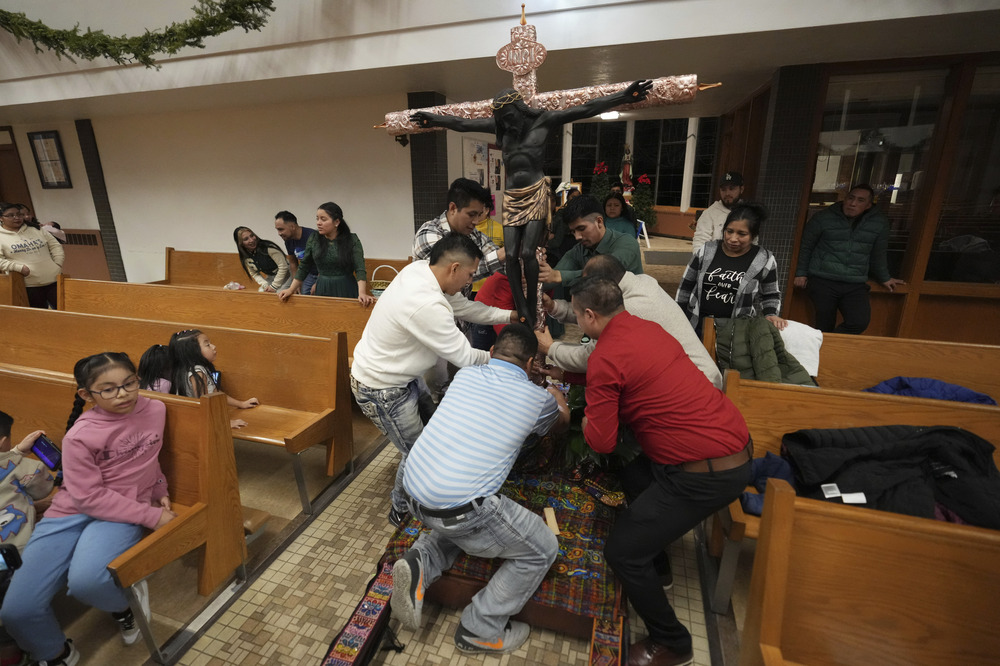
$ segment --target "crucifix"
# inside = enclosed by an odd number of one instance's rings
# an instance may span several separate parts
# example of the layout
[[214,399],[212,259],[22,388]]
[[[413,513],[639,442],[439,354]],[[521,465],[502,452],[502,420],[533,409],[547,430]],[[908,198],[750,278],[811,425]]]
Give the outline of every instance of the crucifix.
[[673,76],[630,83],[616,83],[540,93],[536,92],[536,71],[548,55],[544,46],[537,41],[535,27],[527,24],[523,4],[520,24],[511,29],[511,41],[499,50],[496,56],[497,67],[514,74],[513,87],[501,91],[492,99],[388,113],[382,126],[393,136],[424,132],[439,128],[465,132],[495,133],[507,176],[507,187],[503,193],[503,227],[506,259],[505,268],[519,316],[524,323],[540,330],[544,325],[541,286],[538,282],[539,262],[551,214],[549,179],[543,174],[544,143],[552,129],[614,109],[629,109],[691,102],[699,88],[696,75]]

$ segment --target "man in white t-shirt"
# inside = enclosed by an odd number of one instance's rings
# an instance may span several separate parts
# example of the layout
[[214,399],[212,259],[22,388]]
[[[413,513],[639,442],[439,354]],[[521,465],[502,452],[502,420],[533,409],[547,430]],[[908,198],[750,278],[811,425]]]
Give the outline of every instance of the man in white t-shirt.
[[351,373],[352,391],[361,409],[400,451],[401,457],[391,498],[390,522],[398,526],[408,512],[407,499],[402,483],[406,456],[434,410],[433,402],[422,377],[441,358],[460,368],[487,363],[490,357],[487,351],[474,349],[455,324],[455,317],[474,323],[495,325],[517,321],[517,312],[495,308],[467,299],[459,292],[473,280],[483,254],[468,236],[451,232],[434,245],[427,260],[414,261],[403,269],[377,301],[355,350]]

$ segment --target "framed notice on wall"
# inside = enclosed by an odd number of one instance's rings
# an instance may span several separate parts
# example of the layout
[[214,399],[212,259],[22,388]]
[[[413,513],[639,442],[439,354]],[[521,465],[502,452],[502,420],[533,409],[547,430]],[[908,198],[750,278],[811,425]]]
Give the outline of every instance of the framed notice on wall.
[[38,171],[42,187],[47,189],[58,188],[72,188],[71,182],[58,131],[29,132],[28,136]]

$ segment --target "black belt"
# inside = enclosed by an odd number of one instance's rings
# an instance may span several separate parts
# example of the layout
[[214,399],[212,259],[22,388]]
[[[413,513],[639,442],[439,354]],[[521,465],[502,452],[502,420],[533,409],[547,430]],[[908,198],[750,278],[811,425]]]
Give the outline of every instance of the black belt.
[[419,508],[419,512],[427,516],[444,519],[457,517],[463,514],[472,512],[486,501],[487,497],[480,497],[462,505],[455,507],[443,509],[431,509],[418,504]]
[[753,444],[751,438],[743,450],[724,457],[679,463],[679,466],[686,472],[703,473],[718,472],[734,469],[741,466],[753,458]]

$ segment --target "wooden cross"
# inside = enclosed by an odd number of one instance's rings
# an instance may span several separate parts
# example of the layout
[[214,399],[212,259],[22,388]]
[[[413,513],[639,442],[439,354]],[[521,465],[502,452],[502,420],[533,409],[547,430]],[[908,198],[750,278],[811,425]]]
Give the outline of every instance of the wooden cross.
[[[513,87],[520,92],[529,107],[547,110],[565,109],[583,104],[595,98],[617,93],[626,89],[632,82],[613,83],[566,90],[536,93],[536,71],[546,59],[547,51],[537,40],[535,26],[526,24],[523,3],[520,24],[511,29],[511,41],[499,50],[496,56],[498,68],[513,73]],[[492,116],[491,100],[480,100],[386,113],[384,123],[375,127],[386,129],[389,135],[396,136],[434,131],[437,128],[422,128],[410,119],[411,115],[419,111],[465,118],[488,118]],[[653,79],[653,86],[645,100],[637,103],[620,105],[617,109],[630,109],[692,102],[697,92],[720,84],[697,85],[697,76],[692,74]]]

